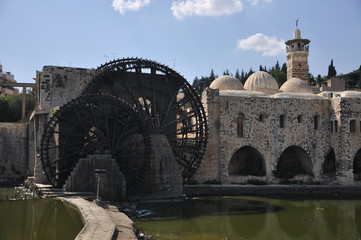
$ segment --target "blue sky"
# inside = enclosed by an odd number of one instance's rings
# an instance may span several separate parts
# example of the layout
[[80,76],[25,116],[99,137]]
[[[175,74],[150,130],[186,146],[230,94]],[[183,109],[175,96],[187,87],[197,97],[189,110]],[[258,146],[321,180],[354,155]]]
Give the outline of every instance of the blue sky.
[[[285,49],[283,42],[292,38],[296,19],[299,19],[299,26],[303,38],[311,39],[310,48],[309,65],[312,75],[326,75],[330,60],[334,58],[334,64],[338,73],[346,73],[359,68],[361,64],[361,0],[355,0],[241,0],[106,0],[0,0],[0,59],[4,71],[11,71],[18,82],[32,82],[37,70],[41,70],[44,65],[51,65],[94,68],[114,58],[133,57],[148,58],[170,66],[185,76],[188,81],[192,82],[195,76],[208,76],[212,68],[220,76],[226,68],[234,74],[237,68],[247,70],[258,70],[259,65],[273,66],[277,60],[281,63],[286,62]],[[238,45],[242,39],[243,45]]]

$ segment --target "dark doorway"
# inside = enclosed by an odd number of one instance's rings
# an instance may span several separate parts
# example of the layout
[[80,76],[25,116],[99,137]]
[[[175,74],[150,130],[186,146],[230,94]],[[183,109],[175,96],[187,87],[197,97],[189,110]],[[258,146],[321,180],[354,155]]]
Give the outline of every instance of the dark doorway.
[[233,176],[240,175],[266,176],[264,175],[266,174],[264,162],[262,155],[254,148],[249,146],[246,146],[241,148],[233,155],[229,164],[229,175]]

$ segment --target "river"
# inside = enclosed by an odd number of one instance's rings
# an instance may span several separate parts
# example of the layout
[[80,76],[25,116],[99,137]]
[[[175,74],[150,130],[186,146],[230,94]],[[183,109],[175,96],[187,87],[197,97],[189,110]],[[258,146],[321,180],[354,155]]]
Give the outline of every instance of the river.
[[333,239],[361,239],[361,200],[287,200],[253,197],[235,197],[212,197],[192,198],[182,202],[163,202],[138,204],[138,208],[143,216],[135,219],[135,227],[153,239],[166,240],[176,240],[180,239],[195,240],[207,240],[273,239],[322,239],[326,240]]

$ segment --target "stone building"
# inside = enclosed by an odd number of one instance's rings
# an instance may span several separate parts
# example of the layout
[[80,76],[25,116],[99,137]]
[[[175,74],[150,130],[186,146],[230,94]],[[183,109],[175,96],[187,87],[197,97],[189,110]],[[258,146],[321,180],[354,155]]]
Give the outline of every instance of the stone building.
[[[11,72],[7,72],[3,73],[3,67],[4,66],[0,65],[0,83],[16,83],[16,80],[14,79],[14,75],[11,74]],[[5,97],[9,95],[11,95],[19,92],[18,89],[16,89],[12,87],[8,86],[4,87],[0,86],[0,96]]]
[[291,183],[359,185],[361,178],[361,92],[353,91],[324,91],[316,95],[307,83],[308,55],[308,39],[301,39],[300,29],[296,29],[294,33],[294,39],[286,42],[287,48],[288,79],[279,89],[275,80],[270,74],[261,71],[252,74],[243,85],[232,76],[223,76],[215,80],[202,94],[202,101],[208,115],[209,139],[206,153],[201,166],[194,179],[200,183],[208,181],[217,181],[227,184],[234,184],[257,183],[262,184]]
[[[200,166],[192,179],[200,183],[211,181],[240,184],[250,183],[261,184],[293,183],[298,184],[328,184],[357,185],[361,183],[361,92],[351,91],[336,91],[332,88],[316,94],[306,82],[307,79],[309,40],[301,38],[300,29],[295,29],[294,39],[286,42],[291,44],[287,47],[288,79],[280,88],[270,73],[260,71],[251,75],[243,85],[239,80],[231,76],[223,76],[216,79],[202,94],[202,102],[207,115],[208,125],[208,146]],[[27,166],[27,175],[35,177],[36,182],[45,182],[40,155],[41,140],[45,125],[52,113],[68,102],[80,96],[96,75],[98,70],[92,69],[46,66],[41,71],[37,72],[38,104],[29,124],[29,160]],[[182,101],[184,93],[178,93],[177,100]],[[167,146],[165,138],[163,143],[153,145]],[[163,141],[155,136],[152,140]]]

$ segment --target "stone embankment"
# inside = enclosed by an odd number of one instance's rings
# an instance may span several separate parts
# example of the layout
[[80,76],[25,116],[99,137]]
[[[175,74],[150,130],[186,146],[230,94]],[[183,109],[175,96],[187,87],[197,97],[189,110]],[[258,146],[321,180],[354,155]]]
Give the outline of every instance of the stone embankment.
[[62,200],[78,209],[84,222],[84,226],[80,233],[77,235],[76,240],[111,240],[115,239],[120,240],[137,240],[133,230],[133,221],[128,218],[124,213],[119,212],[116,207],[108,204],[102,207],[97,205],[82,198],[78,197],[58,197]]
[[231,195],[246,196],[256,196],[280,198],[314,198],[337,199],[343,199],[350,198],[361,199],[361,186],[319,185],[249,185],[227,184],[200,184],[198,185],[187,185],[184,187],[184,191],[187,196],[208,196],[212,195],[219,196]]
[[37,186],[45,197],[55,197],[74,207],[79,211],[84,224],[83,228],[75,239],[78,240],[138,240],[134,232],[133,221],[125,214],[119,211],[117,207],[109,204],[97,204],[94,202],[90,202],[84,198],[95,198],[94,194],[90,195],[90,193],[84,193],[66,192],[60,189],[51,189],[51,187],[47,185],[37,184]]

